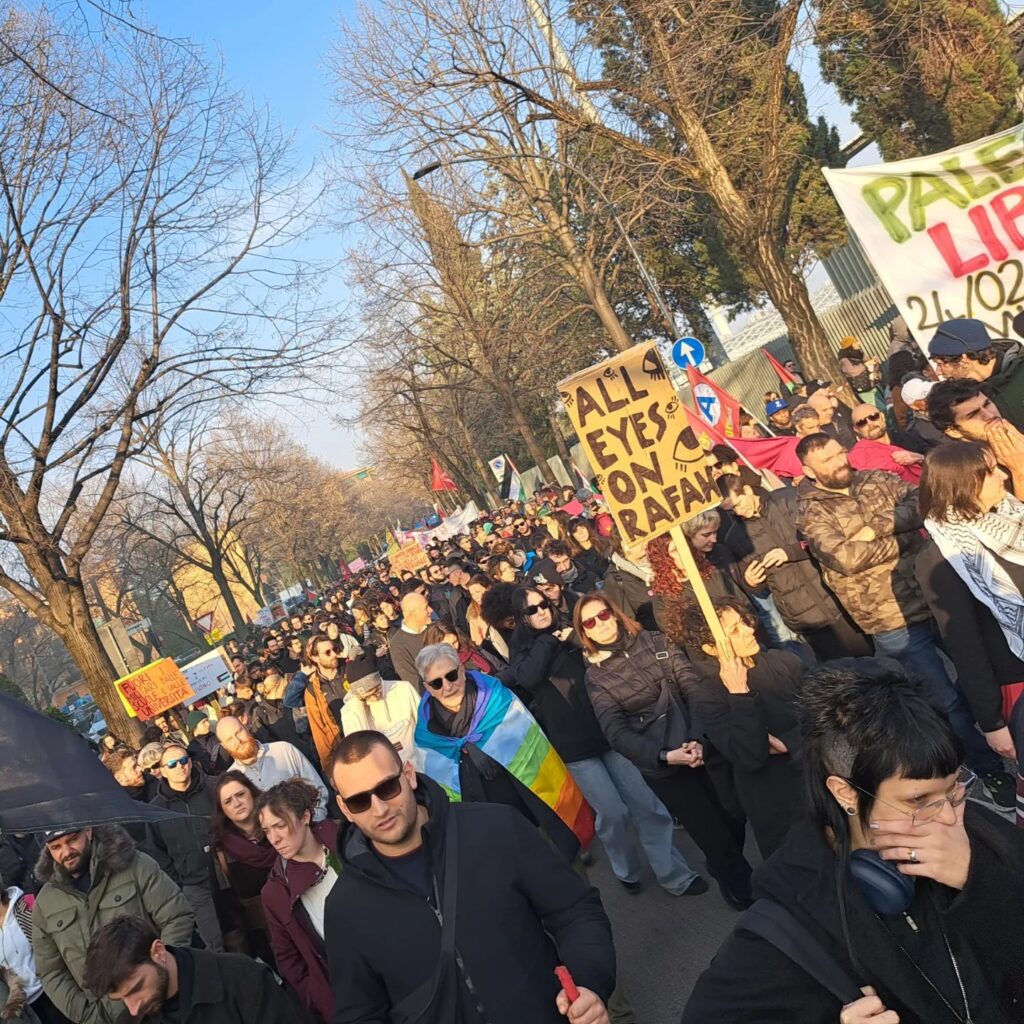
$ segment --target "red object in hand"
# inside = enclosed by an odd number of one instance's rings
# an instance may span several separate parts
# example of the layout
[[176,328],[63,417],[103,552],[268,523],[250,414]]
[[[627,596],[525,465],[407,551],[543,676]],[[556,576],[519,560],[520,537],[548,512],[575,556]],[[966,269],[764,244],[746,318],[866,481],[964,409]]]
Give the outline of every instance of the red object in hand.
[[568,969],[563,965],[558,965],[554,971],[569,1001],[570,1005],[576,1001],[579,997],[579,992]]

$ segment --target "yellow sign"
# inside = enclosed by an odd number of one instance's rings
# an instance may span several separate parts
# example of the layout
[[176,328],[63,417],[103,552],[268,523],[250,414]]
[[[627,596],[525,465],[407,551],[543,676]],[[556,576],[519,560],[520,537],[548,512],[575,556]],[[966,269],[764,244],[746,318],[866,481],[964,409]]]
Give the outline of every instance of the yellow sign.
[[597,476],[597,480],[627,546],[641,544],[668,531],[673,527],[721,501],[702,449],[676,392],[670,382],[655,344],[641,345],[568,378],[559,385],[560,396]]
[[412,539],[403,543],[399,551],[394,555],[389,555],[392,574],[397,575],[402,571],[408,571],[414,573],[421,569],[425,568],[430,564],[430,560],[424,549],[416,540]]
[[122,702],[131,715],[146,720],[193,697],[194,691],[172,658],[163,658],[115,681],[115,686]]
[[220,642],[223,638],[223,634],[221,630],[217,629],[212,630],[206,634],[206,640],[209,646],[214,646]]

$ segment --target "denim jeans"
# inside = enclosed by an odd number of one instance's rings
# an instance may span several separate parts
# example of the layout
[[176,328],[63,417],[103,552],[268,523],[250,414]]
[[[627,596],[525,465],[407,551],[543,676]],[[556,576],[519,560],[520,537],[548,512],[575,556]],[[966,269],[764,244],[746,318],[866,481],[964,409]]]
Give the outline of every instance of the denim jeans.
[[977,773],[1005,772],[1002,761],[989,746],[979,730],[958,689],[949,676],[936,644],[936,635],[933,620],[929,619],[906,627],[872,635],[877,654],[898,660],[908,672],[921,680],[926,696],[932,704],[945,713],[953,729],[965,746],[967,764]]
[[764,628],[771,647],[778,649],[787,649],[783,646],[790,642],[802,642],[802,637],[792,631],[784,622],[771,594],[761,595],[750,593],[749,597],[757,614],[758,619]]
[[[674,894],[682,893],[698,875],[688,864],[673,842],[673,819],[634,764],[616,752],[610,751],[600,756],[567,763],[567,767],[583,794],[596,812],[596,829],[616,877],[625,882],[638,882],[643,870],[643,862],[637,842],[637,837],[660,885]],[[634,837],[630,823],[637,833]]]

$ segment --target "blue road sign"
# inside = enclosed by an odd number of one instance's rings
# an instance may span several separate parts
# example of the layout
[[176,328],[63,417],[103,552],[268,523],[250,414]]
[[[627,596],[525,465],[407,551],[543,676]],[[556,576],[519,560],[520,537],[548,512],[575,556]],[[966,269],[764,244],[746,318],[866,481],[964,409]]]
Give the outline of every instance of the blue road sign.
[[705,357],[705,349],[703,345],[698,339],[691,337],[683,337],[674,342],[672,350],[673,361],[680,367],[684,369],[689,366],[699,367]]

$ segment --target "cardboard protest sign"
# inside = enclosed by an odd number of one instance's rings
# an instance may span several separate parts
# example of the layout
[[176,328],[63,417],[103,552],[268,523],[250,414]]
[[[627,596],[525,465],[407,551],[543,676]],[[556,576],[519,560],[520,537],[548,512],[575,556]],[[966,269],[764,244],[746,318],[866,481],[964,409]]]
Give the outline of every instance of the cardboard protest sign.
[[223,647],[219,647],[181,667],[181,672],[190,686],[192,693],[184,702],[188,704],[207,696],[231,682],[233,674],[227,655]]
[[933,155],[863,167],[823,170],[826,178],[847,219],[919,345],[925,350],[940,323],[948,319],[965,317],[983,320],[994,338],[1012,337],[1012,318],[1024,305],[1024,132],[1024,124],[1001,133]]
[[171,658],[163,658],[115,681],[116,688],[130,714],[145,720],[186,701],[194,695],[188,681]]
[[636,347],[572,376],[559,384],[559,394],[597,476],[598,483],[627,545],[635,545],[657,537],[720,500],[702,448],[680,400],[668,378],[654,342]]
[[421,545],[414,539],[402,544],[398,552],[393,555],[389,555],[392,573],[396,575],[403,571],[409,571],[414,573],[421,569],[426,568],[430,563],[430,559]]

